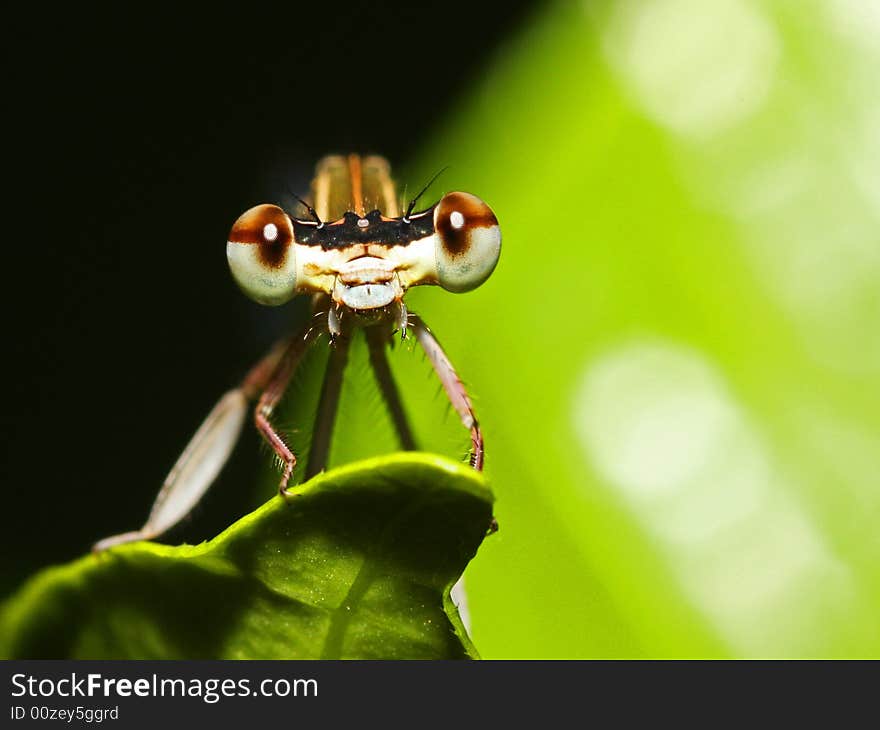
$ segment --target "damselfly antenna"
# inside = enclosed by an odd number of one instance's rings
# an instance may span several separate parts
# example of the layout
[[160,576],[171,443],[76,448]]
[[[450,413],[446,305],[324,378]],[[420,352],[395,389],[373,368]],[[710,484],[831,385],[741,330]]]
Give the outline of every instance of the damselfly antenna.
[[317,224],[318,228],[323,228],[324,223],[315,210],[310,204],[298,195],[288,189],[288,191],[292,197],[296,199],[307,211]]
[[419,285],[438,285],[450,292],[468,292],[483,283],[493,271],[500,257],[501,235],[497,219],[487,203],[466,192],[449,192],[428,209],[414,214],[416,203],[446,168],[438,172],[410,202],[402,217],[388,163],[382,157],[328,156],[318,164],[312,188],[313,207],[294,194],[315,221],[292,218],[278,205],[260,204],[245,212],[234,222],[227,241],[227,257],[232,275],[244,293],[261,304],[280,305],[300,294],[312,295],[314,316],[304,330],[282,340],[247,374],[243,382],[222,397],[172,468],[143,528],[100,541],[95,550],[130,541],[156,538],[181,520],[208,489],[231,454],[246,418],[249,404],[255,402],[254,423],[283,468],[278,490],[285,497],[297,458],[273,420],[273,413],[306,353],[325,333],[332,344],[305,470],[307,479],[326,467],[350,340],[363,329],[373,371],[403,450],[417,447],[398,389],[388,365],[386,352],[394,331],[411,332],[427,356],[450,401],[471,436],[470,464],[480,472],[484,459],[484,439],[467,392],[444,350],[420,317],[408,311],[403,300],[409,288]]
[[434,174],[428,182],[410,202],[405,213],[402,218],[404,222],[408,223],[418,201],[427,191],[440,175],[447,170],[449,166],[445,166],[438,171],[438,172]]

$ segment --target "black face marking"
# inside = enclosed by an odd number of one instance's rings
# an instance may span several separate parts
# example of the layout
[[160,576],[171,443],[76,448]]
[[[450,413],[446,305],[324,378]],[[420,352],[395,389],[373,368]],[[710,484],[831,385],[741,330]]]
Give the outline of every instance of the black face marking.
[[434,224],[433,207],[427,210],[411,216],[408,222],[401,218],[383,219],[380,210],[373,210],[364,217],[369,225],[357,224],[363,219],[354,212],[346,212],[342,219],[318,227],[312,222],[293,219],[295,239],[298,245],[319,246],[325,250],[347,247],[352,244],[375,244],[387,246],[407,245],[412,242],[434,234]]

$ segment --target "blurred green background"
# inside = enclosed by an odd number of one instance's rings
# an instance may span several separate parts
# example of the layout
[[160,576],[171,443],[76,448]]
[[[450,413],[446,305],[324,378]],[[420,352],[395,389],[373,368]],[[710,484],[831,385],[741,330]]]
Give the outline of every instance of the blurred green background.
[[414,291],[411,305],[426,315],[472,388],[487,437],[487,470],[497,494],[500,532],[486,542],[466,575],[475,642],[485,657],[848,657],[880,654],[880,225],[880,4],[855,0],[786,3],[745,0],[637,0],[630,2],[558,2],[543,8],[528,27],[499,51],[489,70],[439,132],[417,167],[423,176],[454,158],[454,181],[486,197],[502,222],[505,248],[493,278],[475,293],[455,298],[438,291]]
[[[36,568],[81,554],[95,538],[140,525],[166,472],[212,403],[292,320],[305,318],[304,303],[276,312],[248,303],[231,282],[222,252],[228,226],[248,206],[304,189],[319,155],[350,150],[388,154],[399,182],[411,191],[449,164],[429,197],[460,188],[481,195],[496,211],[505,237],[500,265],[483,288],[458,296],[427,288],[410,292],[407,303],[428,320],[471,390],[487,441],[486,470],[496,494],[500,531],[486,541],[465,575],[474,642],[485,658],[666,657],[877,657],[880,643],[880,232],[880,4],[866,0],[656,0],[513,3],[505,14],[488,3],[419,5],[388,0],[385,7],[288,7],[291,17],[216,9],[212,16],[75,10],[15,27],[14,118],[17,242],[9,251],[5,311],[12,378],[4,414],[2,590],[7,594]],[[272,475],[257,494],[241,495],[241,487],[266,460],[249,429],[224,478],[182,535],[191,542],[209,537],[272,494]],[[403,346],[395,357],[424,447],[462,456],[468,442],[418,358]],[[356,387],[367,379],[363,352],[356,349],[332,460],[343,463],[390,444],[375,392]],[[324,356],[318,353],[292,392],[305,409]],[[293,440],[307,437],[295,412],[287,412]]]

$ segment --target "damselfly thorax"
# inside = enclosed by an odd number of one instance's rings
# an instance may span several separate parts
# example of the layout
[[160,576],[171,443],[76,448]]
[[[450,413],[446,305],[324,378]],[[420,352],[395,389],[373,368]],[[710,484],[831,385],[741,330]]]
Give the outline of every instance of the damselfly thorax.
[[283,466],[278,490],[285,495],[297,458],[273,421],[273,413],[308,349],[325,336],[331,347],[305,472],[307,478],[325,469],[351,335],[359,328],[365,331],[372,367],[403,450],[417,448],[385,353],[392,334],[413,335],[426,353],[451,402],[471,436],[470,465],[482,471],[484,456],[483,438],[470,399],[443,349],[419,316],[407,311],[404,299],[409,287],[434,284],[452,292],[468,292],[483,283],[497,266],[502,238],[496,217],[482,200],[466,192],[447,193],[435,205],[416,211],[421,192],[404,207],[399,200],[387,161],[379,156],[326,156],[317,166],[309,200],[299,199],[301,211],[288,212],[276,204],[262,204],[248,210],[235,221],[227,242],[227,257],[233,277],[247,296],[264,305],[280,305],[299,295],[312,296],[313,318],[304,330],[279,341],[238,386],[222,397],[172,468],[143,529],[105,539],[95,545],[98,550],[120,543],[157,537],[181,520],[213,483],[236,443],[250,403],[256,401],[253,421]]

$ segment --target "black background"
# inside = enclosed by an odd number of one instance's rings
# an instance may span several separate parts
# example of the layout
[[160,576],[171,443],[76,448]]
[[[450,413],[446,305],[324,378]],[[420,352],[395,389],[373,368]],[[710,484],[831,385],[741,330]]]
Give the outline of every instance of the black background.
[[[7,592],[38,566],[69,559],[87,550],[94,539],[140,525],[168,468],[219,394],[235,383],[289,319],[299,316],[295,304],[280,311],[263,309],[238,293],[227,271],[224,242],[231,222],[253,203],[278,200],[285,187],[304,190],[315,162],[324,153],[354,151],[384,153],[399,169],[443,121],[517,26],[527,22],[534,2],[392,2],[209,6],[201,10],[144,5],[34,5],[24,14],[4,16],[5,100],[3,307],[6,375],[2,425],[3,553],[0,592]],[[238,470],[260,456],[253,443],[239,448]]]

